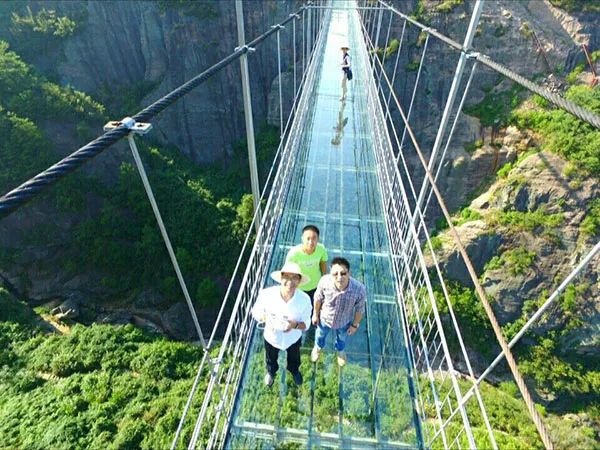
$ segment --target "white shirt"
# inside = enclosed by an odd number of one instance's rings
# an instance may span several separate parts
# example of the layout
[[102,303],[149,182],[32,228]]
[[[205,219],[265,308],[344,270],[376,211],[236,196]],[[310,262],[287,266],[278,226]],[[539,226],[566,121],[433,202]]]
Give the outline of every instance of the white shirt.
[[298,341],[302,334],[302,330],[293,329],[287,332],[281,331],[288,326],[288,320],[292,320],[298,322],[303,322],[306,326],[306,330],[310,327],[311,311],[312,309],[309,296],[297,288],[293,297],[287,302],[281,297],[280,290],[280,286],[273,286],[260,291],[256,302],[252,310],[252,315],[258,322],[265,322],[264,337],[267,342],[273,346],[281,350],[285,350],[293,344]]

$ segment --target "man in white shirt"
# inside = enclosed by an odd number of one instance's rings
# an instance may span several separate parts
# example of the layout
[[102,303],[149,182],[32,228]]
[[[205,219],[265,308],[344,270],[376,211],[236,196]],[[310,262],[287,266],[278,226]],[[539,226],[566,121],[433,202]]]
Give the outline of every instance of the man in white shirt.
[[267,372],[264,379],[265,385],[272,386],[278,367],[278,358],[279,350],[287,351],[287,368],[291,373],[296,384],[302,384],[303,378],[299,371],[300,363],[300,349],[302,337],[302,331],[309,330],[312,308],[309,296],[296,287],[309,282],[309,277],[302,274],[300,267],[296,263],[288,262],[279,271],[272,272],[271,277],[281,285],[262,289],[252,310],[253,317],[259,322],[265,322],[264,337],[265,355]]

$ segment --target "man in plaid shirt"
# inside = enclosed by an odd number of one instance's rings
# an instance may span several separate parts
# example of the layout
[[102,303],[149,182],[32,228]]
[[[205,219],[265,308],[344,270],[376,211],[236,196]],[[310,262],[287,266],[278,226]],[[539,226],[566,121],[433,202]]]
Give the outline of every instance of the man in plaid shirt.
[[366,287],[361,283],[350,276],[350,264],[345,258],[337,257],[332,260],[330,273],[322,277],[318,284],[314,297],[314,306],[312,322],[317,328],[315,338],[315,345],[311,353],[311,361],[316,362],[319,358],[329,331],[334,330],[336,336],[335,347],[338,352],[337,362],[341,368],[346,364],[345,341],[347,337],[352,335],[357,331],[365,311],[366,295]]

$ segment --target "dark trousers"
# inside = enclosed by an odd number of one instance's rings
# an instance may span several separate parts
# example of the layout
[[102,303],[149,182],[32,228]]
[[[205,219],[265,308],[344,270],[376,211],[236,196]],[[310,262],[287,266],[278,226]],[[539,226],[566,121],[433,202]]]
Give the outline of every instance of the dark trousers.
[[[287,354],[287,368],[293,375],[299,371],[300,363],[300,350],[302,338],[300,337],[297,342],[293,344],[286,350]],[[264,339],[266,365],[267,371],[274,376],[278,369],[278,359],[279,349],[273,346]]]
[[311,307],[314,307],[314,295],[316,291],[316,288],[308,291],[303,291],[309,296],[311,303]]

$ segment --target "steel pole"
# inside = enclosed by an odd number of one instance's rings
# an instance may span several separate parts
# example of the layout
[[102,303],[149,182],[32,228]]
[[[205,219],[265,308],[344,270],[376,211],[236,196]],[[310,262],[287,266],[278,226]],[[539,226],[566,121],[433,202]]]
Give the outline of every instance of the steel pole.
[[[243,97],[246,132],[250,174],[254,208],[258,213],[255,223],[256,232],[258,233],[261,221],[260,200],[260,191],[257,166],[254,131],[248,67],[247,59],[248,51],[241,56],[240,61],[242,84]],[[245,35],[243,17],[243,6],[241,0],[236,0],[235,6],[238,36],[238,41],[240,48],[245,46]]]
[[[437,154],[441,146],[448,122],[449,122],[455,99],[459,89],[463,73],[467,60],[467,54],[472,44],[483,8],[484,0],[477,0],[472,13],[470,23],[465,38],[448,97],[429,160],[428,165],[428,170],[432,172]],[[428,187],[428,179],[425,175],[420,191],[412,219],[413,223],[417,220],[418,211],[421,207]],[[424,216],[426,211],[423,211]]]

